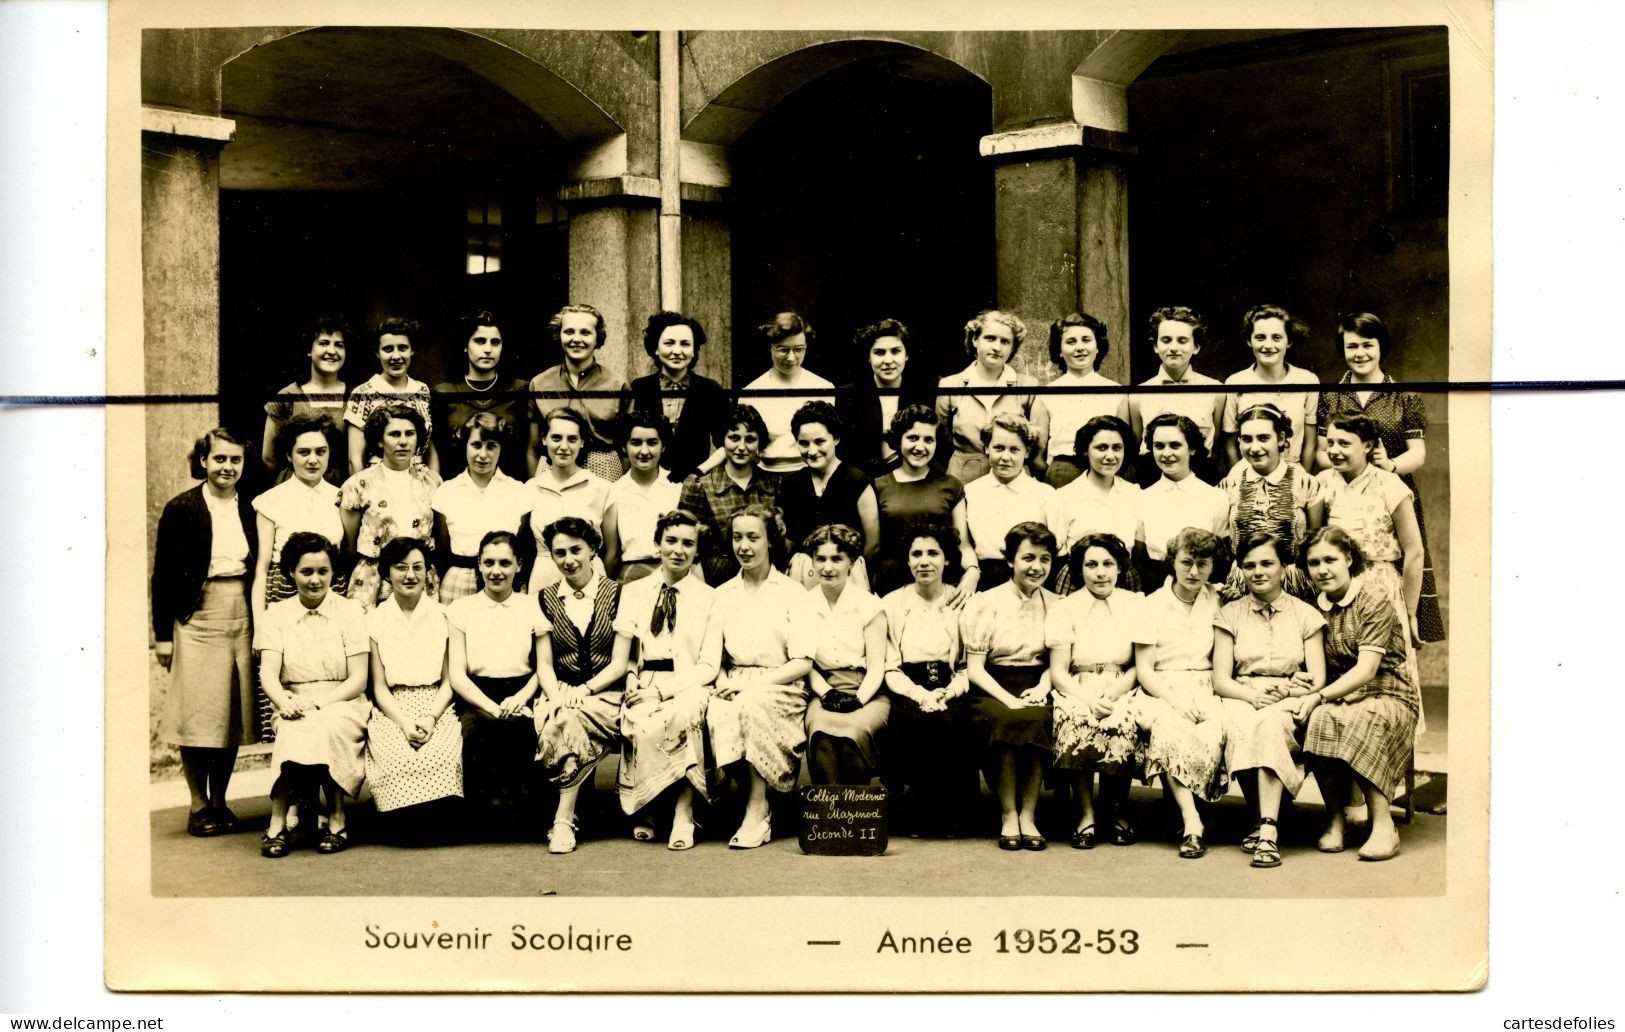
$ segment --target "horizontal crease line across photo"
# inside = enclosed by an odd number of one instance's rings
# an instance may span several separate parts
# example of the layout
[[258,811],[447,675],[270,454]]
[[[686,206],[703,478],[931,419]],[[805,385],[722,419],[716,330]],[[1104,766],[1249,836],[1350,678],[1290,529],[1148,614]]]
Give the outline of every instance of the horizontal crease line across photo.
[[[1327,390],[1356,388],[1374,393],[1439,393],[1625,391],[1625,379],[1555,380],[1424,380],[1354,385],[1335,381],[1318,383],[1244,384],[1175,384],[1100,386],[1049,385],[969,386],[936,386],[937,396],[979,396],[991,394],[1051,395],[1176,394],[1318,393]],[[108,394],[104,395],[0,394],[0,408],[47,407],[105,407],[139,405],[194,404],[261,396],[259,392],[227,392],[203,393]],[[737,388],[730,392],[741,398],[828,398],[832,388]],[[584,390],[566,395],[555,392],[495,392],[498,397],[608,399],[628,395],[625,390]],[[880,394],[903,394],[904,390],[881,388]]]

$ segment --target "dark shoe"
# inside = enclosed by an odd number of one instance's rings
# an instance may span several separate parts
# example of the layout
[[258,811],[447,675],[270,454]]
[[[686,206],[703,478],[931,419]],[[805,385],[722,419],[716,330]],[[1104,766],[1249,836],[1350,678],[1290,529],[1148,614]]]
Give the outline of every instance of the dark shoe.
[[314,849],[318,854],[330,855],[342,852],[348,848],[348,828],[336,832],[328,831],[322,836]]
[[239,821],[235,814],[227,807],[223,805],[213,808],[212,815],[217,827],[217,834],[230,834],[239,830]]
[[1043,851],[1046,847],[1046,841],[1041,835],[1020,835],[1020,849],[1031,851]]
[[1001,850],[1016,851],[1022,849],[1022,838],[1018,835],[1000,836],[998,839],[998,845]]
[[1253,854],[1259,846],[1260,838],[1259,830],[1265,820],[1261,818],[1256,820],[1250,833],[1240,842],[1240,850],[1247,854]]
[[206,807],[200,810],[189,813],[187,821],[187,831],[189,835],[196,837],[212,837],[221,833],[219,825],[215,820],[211,809]]
[[1072,848],[1083,850],[1093,849],[1097,842],[1097,832],[1095,824],[1090,824],[1072,834],[1070,841]]
[[1179,845],[1178,852],[1179,857],[1183,859],[1198,859],[1204,856],[1206,851],[1201,835],[1186,835]]
[[1111,836],[1110,841],[1113,846],[1128,846],[1134,844],[1137,840],[1137,836],[1133,827],[1124,820],[1119,819],[1113,826],[1110,831]]
[[262,857],[275,859],[287,856],[291,849],[291,844],[285,832],[274,836],[268,835],[262,836],[260,849]]

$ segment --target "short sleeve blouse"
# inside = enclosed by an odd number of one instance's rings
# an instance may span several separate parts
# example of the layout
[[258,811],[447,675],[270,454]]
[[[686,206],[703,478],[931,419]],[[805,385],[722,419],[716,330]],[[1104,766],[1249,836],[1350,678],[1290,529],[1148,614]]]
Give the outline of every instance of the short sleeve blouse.
[[973,596],[963,616],[963,639],[967,654],[985,654],[988,663],[1009,666],[1029,666],[1041,664],[1047,660],[1045,629],[1048,612],[1060,601],[1057,596],[1043,588],[1024,598],[1012,580]]
[[441,680],[444,662],[447,653],[448,633],[445,609],[435,600],[421,597],[411,614],[406,614],[393,595],[369,612],[365,619],[370,640],[377,648],[389,686],[418,686],[438,684]]
[[866,627],[881,611],[881,602],[877,597],[849,582],[833,605],[828,604],[821,588],[815,586],[807,592],[819,617],[813,660],[819,668],[826,671],[868,667],[864,636]]
[[887,618],[888,632],[887,669],[897,669],[904,663],[929,662],[945,662],[956,667],[962,665],[963,654],[959,614],[948,607],[949,592],[945,591],[932,601],[926,601],[913,585],[906,585],[887,594],[881,602]]
[[1045,643],[1051,650],[1064,650],[1072,667],[1100,664],[1130,665],[1133,659],[1134,635],[1141,619],[1144,595],[1119,588],[1102,600],[1087,590],[1081,590],[1060,599],[1050,610],[1045,625]]
[[652,620],[661,587],[666,583],[664,576],[658,573],[623,585],[621,600],[614,624],[615,633],[638,642],[638,663],[648,660],[672,660],[676,671],[682,673],[693,667],[698,661],[712,614],[717,590],[688,574],[674,586],[678,594],[676,630],[664,626],[658,635],[652,631]]
[[261,623],[257,645],[264,651],[281,653],[281,679],[287,685],[344,680],[348,675],[348,657],[368,654],[369,640],[362,611],[357,603],[330,592],[316,608],[310,610],[298,596],[269,605]]
[[425,383],[408,377],[404,389],[396,390],[389,386],[387,379],[381,374],[375,374],[352,391],[344,409],[343,421],[350,426],[363,429],[374,412],[390,404],[403,404],[417,411],[425,423],[425,440],[419,443],[424,446],[433,430],[430,387]]
[[273,533],[270,562],[276,565],[286,541],[294,533],[303,531],[317,533],[336,544],[343,543],[343,526],[339,508],[340,489],[324,479],[312,487],[295,477],[290,478],[257,496],[252,502],[253,509],[272,523]]
[[469,674],[490,677],[515,677],[533,672],[533,649],[535,636],[551,632],[551,625],[532,596],[526,593],[514,592],[500,603],[484,591],[453,601],[446,611],[448,623],[465,635],[465,659]]
[[1177,598],[1170,583],[1146,597],[1141,621],[1135,635],[1135,643],[1155,646],[1155,669],[1159,671],[1211,670],[1215,619],[1221,607],[1217,591],[1212,584],[1205,584],[1194,602],[1188,605]]
[[800,585],[773,569],[761,584],[751,588],[740,574],[716,589],[713,618],[719,621],[726,663],[735,667],[776,667],[794,659],[812,659],[815,650],[818,616],[808,592]]
[[432,498],[441,481],[440,476],[423,464],[415,462],[404,471],[396,471],[381,462],[365,468],[348,479],[341,488],[341,509],[362,513],[355,550],[362,556],[375,559],[384,544],[397,537],[412,537],[432,546],[433,522]]
[[1263,676],[1288,677],[1303,669],[1306,656],[1305,642],[1326,627],[1326,621],[1314,607],[1284,592],[1272,602],[1264,603],[1249,595],[1224,605],[1214,619],[1214,627],[1228,633],[1233,639],[1234,676]]
[[1324,470],[1317,477],[1326,505],[1326,522],[1346,531],[1357,543],[1367,560],[1395,562],[1403,557],[1392,514],[1403,504],[1409,506],[1412,492],[1396,474],[1369,464],[1354,480],[1347,480],[1335,469]]
[[432,510],[444,518],[451,551],[455,556],[473,557],[477,555],[479,544],[485,534],[499,529],[515,534],[535,504],[535,496],[526,486],[498,469],[482,490],[466,471],[447,481],[434,491],[431,501]]
[[[1317,415],[1318,423],[1323,432],[1333,419],[1361,414],[1372,420],[1388,456],[1393,459],[1407,450],[1409,441],[1425,438],[1428,423],[1425,406],[1419,393],[1406,391],[1384,391],[1371,393],[1366,404],[1362,405],[1349,375],[1345,373],[1338,385],[1339,389],[1321,394]],[[1394,384],[1393,378],[1385,373],[1383,384]]]

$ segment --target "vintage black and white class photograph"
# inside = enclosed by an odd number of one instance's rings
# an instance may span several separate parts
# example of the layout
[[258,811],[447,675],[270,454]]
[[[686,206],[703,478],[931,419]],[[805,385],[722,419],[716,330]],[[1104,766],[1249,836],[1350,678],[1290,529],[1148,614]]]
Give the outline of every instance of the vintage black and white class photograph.
[[560,29],[335,24],[140,29],[140,334],[145,391],[145,575],[123,604],[146,615],[147,666],[108,674],[149,697],[146,838],[152,900],[363,897],[1031,897],[1348,902],[1440,897],[1448,892],[1453,704],[1480,705],[1485,689],[1452,679],[1452,548],[1452,475],[1452,434],[1452,297],[1486,303],[1452,279],[1452,32],[1447,24],[1014,30]]

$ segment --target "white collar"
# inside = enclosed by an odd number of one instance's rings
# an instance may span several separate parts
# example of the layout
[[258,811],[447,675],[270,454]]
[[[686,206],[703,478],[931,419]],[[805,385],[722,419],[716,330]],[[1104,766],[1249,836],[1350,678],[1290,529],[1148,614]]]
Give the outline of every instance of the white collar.
[[1363,574],[1351,578],[1349,585],[1341,599],[1335,601],[1329,598],[1324,591],[1317,594],[1317,602],[1320,609],[1326,612],[1330,612],[1335,608],[1348,608],[1353,602],[1362,589]]

